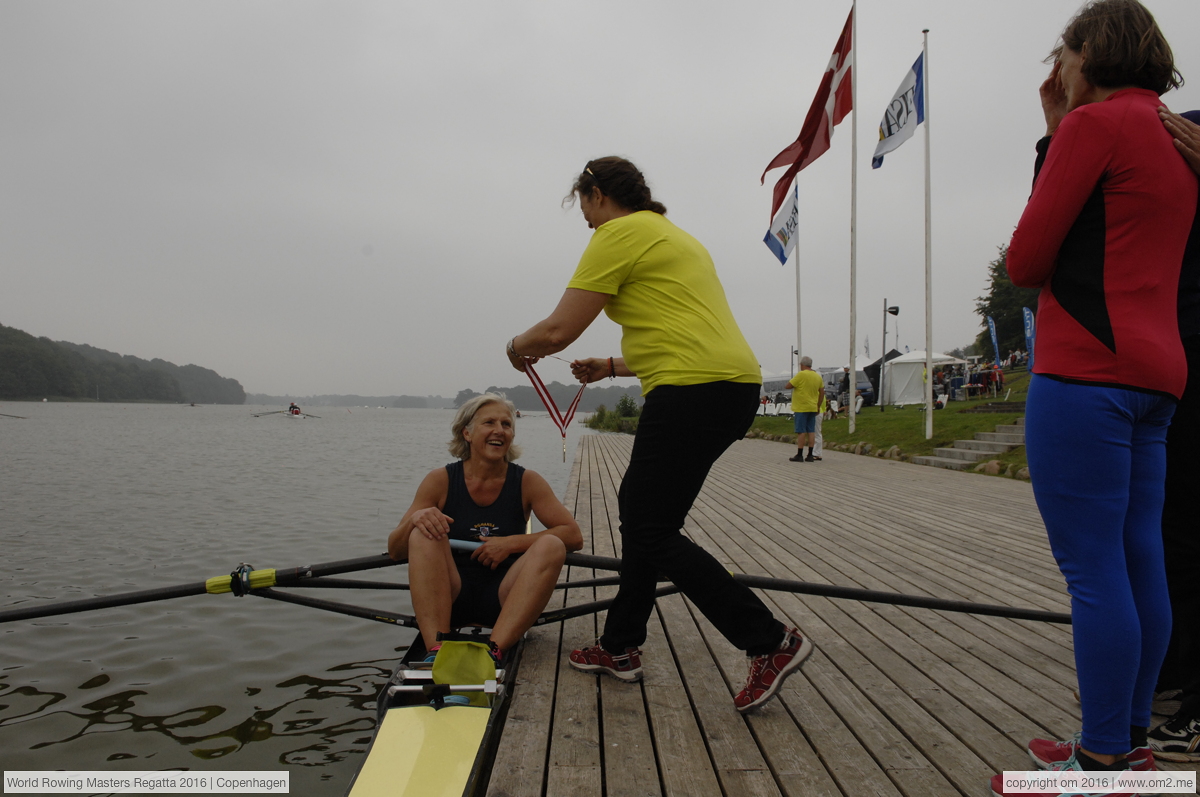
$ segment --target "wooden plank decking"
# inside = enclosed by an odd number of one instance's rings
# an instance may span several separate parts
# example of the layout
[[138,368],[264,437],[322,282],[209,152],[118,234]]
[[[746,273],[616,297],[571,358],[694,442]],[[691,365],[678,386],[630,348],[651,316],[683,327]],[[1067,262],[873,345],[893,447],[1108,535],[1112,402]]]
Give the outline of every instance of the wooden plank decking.
[[[531,630],[488,792],[497,797],[780,795],[812,797],[984,795],[993,772],[1030,767],[1024,745],[1035,736],[1067,738],[1079,728],[1070,627],[763,591],[769,607],[811,637],[817,649],[799,674],[788,680],[779,698],[748,717],[735,712],[731,698],[744,682],[747,663],[681,595],[659,599],[643,650],[644,682],[635,685],[575,672],[565,664],[569,650],[595,641],[604,615]],[[735,572],[1055,611],[1070,611],[1064,585],[1052,558],[1029,484],[828,451],[822,463],[788,463],[792,448],[777,443],[743,440],[717,462],[684,530]],[[566,499],[585,534],[585,553],[620,556],[616,495],[633,439],[615,434],[582,437]],[[550,607],[611,597],[615,587],[557,591]],[[610,574],[571,567],[565,578],[581,580]]]

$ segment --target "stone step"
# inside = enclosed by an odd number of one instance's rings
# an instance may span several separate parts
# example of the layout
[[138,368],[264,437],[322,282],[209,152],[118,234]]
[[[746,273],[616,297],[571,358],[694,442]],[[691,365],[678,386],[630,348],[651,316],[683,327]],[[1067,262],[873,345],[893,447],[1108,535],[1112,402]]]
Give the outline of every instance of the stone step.
[[1009,434],[1024,434],[1024,429],[1023,424],[1014,424],[1010,425],[998,425],[994,428],[996,433]]
[[952,446],[957,449],[964,449],[994,453],[1005,453],[1017,447],[1019,444],[994,442],[975,440],[955,440]]
[[958,447],[952,448],[934,448],[934,456],[946,459],[958,459],[973,463],[983,459],[988,459],[996,452],[974,450]]
[[976,433],[975,439],[981,441],[991,442],[1010,443],[1018,445],[1024,445],[1024,434],[979,433]]
[[943,468],[947,469],[961,471],[971,468],[975,463],[966,460],[945,458],[936,456],[916,456],[911,461],[916,464]]
[[1015,419],[1014,424],[1023,427],[1025,424],[1025,418],[1023,417],[1022,417]]

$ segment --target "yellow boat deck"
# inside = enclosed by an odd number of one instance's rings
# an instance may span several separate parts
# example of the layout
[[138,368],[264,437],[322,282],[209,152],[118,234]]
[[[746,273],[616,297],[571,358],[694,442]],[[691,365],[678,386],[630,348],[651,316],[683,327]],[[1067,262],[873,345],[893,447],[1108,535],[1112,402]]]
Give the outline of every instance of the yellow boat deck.
[[[1035,736],[1066,738],[1079,729],[1070,627],[772,592],[759,592],[777,616],[801,627],[817,648],[800,673],[788,679],[779,698],[749,717],[736,713],[731,699],[746,677],[746,662],[681,595],[659,599],[643,650],[644,682],[632,684],[576,672],[565,664],[568,650],[594,642],[604,618],[590,616],[531,630],[487,794],[503,797],[622,795],[853,797],[888,795],[923,797],[985,794],[992,773],[1030,767],[1024,745]],[[1054,611],[1069,611],[1065,588],[1048,547],[1028,483],[831,452],[819,463],[788,463],[794,449],[776,442],[741,440],[716,464],[684,529],[734,572]],[[616,494],[633,439],[619,434],[582,437],[566,497],[585,534],[585,553],[620,556]],[[614,586],[556,592],[550,608],[612,597]],[[563,577],[578,581],[609,574],[572,567]]]

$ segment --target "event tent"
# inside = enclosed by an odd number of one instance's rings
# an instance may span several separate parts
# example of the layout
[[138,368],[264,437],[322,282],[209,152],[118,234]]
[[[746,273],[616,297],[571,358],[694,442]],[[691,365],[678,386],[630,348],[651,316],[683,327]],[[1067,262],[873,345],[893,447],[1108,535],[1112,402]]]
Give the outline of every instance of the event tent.
[[[886,403],[892,405],[923,404],[925,400],[924,389],[924,372],[926,361],[925,350],[913,351],[891,360],[886,364],[885,381]],[[948,355],[934,352],[932,356],[932,362],[934,366],[965,364],[964,361]]]

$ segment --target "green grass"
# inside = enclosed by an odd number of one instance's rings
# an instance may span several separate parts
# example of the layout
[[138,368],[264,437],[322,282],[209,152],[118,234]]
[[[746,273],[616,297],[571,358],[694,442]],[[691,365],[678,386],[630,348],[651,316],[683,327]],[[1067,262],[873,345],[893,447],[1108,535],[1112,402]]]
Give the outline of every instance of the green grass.
[[[905,457],[932,455],[935,448],[951,446],[958,439],[973,439],[976,432],[994,432],[996,425],[1011,424],[1024,413],[965,413],[961,410],[989,403],[998,399],[985,398],[964,402],[950,402],[946,409],[934,411],[933,439],[925,438],[925,412],[915,405],[902,408],[887,407],[882,413],[878,407],[864,408],[856,418],[856,429],[852,435],[848,430],[848,419],[824,420],[822,431],[826,446],[853,445],[861,441],[870,444],[874,452],[896,445]],[[793,424],[791,418],[757,417],[751,427],[761,435],[783,435],[794,446]],[[1024,401],[1028,385],[1028,372],[1018,372],[1014,375],[1008,374],[1005,389],[1012,388],[1008,401]],[[1021,446],[1005,454],[1000,454],[988,458],[1001,460],[1005,467],[1011,464],[1015,470],[1027,466],[1025,448]]]

